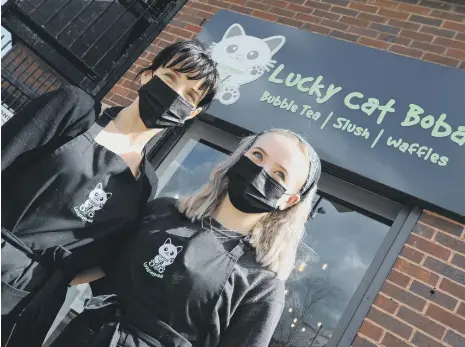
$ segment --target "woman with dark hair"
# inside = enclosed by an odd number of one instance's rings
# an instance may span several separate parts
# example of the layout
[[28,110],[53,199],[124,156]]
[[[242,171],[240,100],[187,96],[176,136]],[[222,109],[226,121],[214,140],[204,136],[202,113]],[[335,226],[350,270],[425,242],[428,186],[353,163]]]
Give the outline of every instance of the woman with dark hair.
[[284,308],[284,282],[293,270],[298,245],[304,233],[304,226],[310,213],[320,174],[320,161],[314,149],[301,137],[290,131],[277,129],[246,138],[229,158],[214,169],[208,183],[192,196],[177,201],[169,198],[154,199],[149,205],[143,222],[134,228],[126,242],[100,270],[77,277],[74,282],[87,282],[105,275],[112,289],[112,294],[92,298],[81,315],[74,319],[54,342],[51,347],[201,347],[267,347]]
[[[79,269],[86,268],[104,259],[111,250],[110,245],[118,240],[124,232],[130,232],[128,225],[137,220],[150,197],[156,193],[157,178],[146,156],[146,145],[165,128],[182,126],[186,120],[193,118],[209,106],[217,90],[218,76],[216,65],[200,44],[193,40],[172,44],[161,51],[150,66],[140,73],[141,87],[137,98],[130,106],[107,108],[99,118],[100,106],[87,94],[76,87],[67,87],[48,93],[34,100],[2,127],[2,322],[3,342],[11,340],[8,331],[33,295],[28,294],[43,289],[45,283],[54,277],[52,288],[58,283],[69,283]],[[64,297],[66,291],[52,294]],[[56,305],[61,305],[59,300],[55,300]]]

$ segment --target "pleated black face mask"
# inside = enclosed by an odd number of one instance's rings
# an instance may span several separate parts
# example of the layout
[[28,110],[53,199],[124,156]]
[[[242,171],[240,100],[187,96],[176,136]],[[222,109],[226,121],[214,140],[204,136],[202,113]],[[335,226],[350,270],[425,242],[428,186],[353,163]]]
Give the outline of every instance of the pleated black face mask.
[[191,113],[195,108],[158,77],[154,76],[151,80],[140,88],[139,93],[139,110],[140,116],[144,124],[148,128],[164,128],[182,126]]
[[278,201],[284,194],[286,190],[282,185],[275,180],[266,172],[264,168],[256,164],[246,156],[243,156],[228,170],[227,175],[229,179],[228,190],[228,195],[233,206],[244,213],[261,213],[270,212],[276,210]]

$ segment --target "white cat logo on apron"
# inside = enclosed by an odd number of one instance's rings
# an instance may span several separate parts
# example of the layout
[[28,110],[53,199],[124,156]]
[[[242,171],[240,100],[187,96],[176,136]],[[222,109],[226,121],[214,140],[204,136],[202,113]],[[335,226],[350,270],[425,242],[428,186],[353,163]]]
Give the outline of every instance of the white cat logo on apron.
[[166,267],[173,263],[177,255],[182,251],[183,247],[173,245],[169,237],[165,242],[159,249],[159,254],[149,261],[143,263],[144,267],[149,274],[155,277],[162,278]]
[[102,183],[98,183],[96,187],[90,192],[87,198],[84,203],[78,206],[74,207],[74,210],[77,216],[82,220],[89,223],[92,223],[96,211],[101,210],[105,204],[112,195],[112,193],[108,193],[103,190]]

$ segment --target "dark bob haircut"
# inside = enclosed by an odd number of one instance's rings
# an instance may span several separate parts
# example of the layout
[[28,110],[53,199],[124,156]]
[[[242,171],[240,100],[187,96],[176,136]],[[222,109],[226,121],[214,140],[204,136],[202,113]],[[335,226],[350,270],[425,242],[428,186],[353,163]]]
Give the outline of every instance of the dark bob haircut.
[[198,106],[204,111],[209,107],[218,89],[219,83],[219,75],[216,66],[217,65],[206,51],[202,44],[194,40],[176,42],[166,47],[161,51],[157,55],[150,66],[140,71],[138,76],[144,72],[149,70],[154,71],[160,67],[171,68],[178,65],[174,70],[180,73],[184,73],[189,74],[189,79],[194,80],[198,80],[205,79],[200,88],[207,91]]

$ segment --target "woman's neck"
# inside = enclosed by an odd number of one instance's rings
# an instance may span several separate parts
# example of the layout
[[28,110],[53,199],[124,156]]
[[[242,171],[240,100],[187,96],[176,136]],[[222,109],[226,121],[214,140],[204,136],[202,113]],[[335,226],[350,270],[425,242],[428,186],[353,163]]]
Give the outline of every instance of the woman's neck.
[[161,129],[148,129],[142,121],[139,114],[138,97],[131,105],[121,110],[116,118],[105,127],[96,137],[96,141],[109,148],[114,152],[118,154],[133,152],[141,153],[144,147]]
[[250,214],[240,211],[233,206],[227,194],[221,203],[214,213],[212,217],[222,225],[227,228],[231,230],[243,233],[248,234],[253,228],[267,213],[255,214]]

